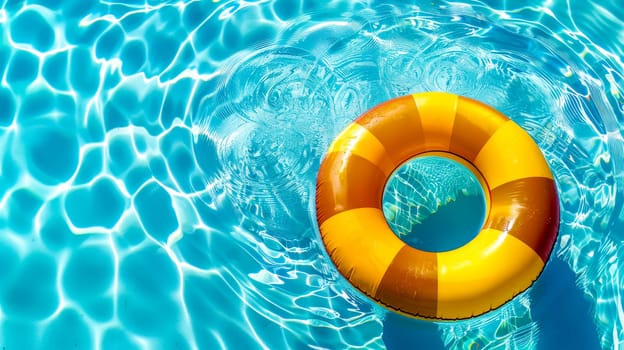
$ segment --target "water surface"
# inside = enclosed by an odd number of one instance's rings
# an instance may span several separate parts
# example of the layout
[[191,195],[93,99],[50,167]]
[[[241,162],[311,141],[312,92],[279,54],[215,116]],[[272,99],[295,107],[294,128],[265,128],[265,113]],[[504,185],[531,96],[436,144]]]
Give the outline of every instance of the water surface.
[[[398,348],[409,345],[451,349],[614,348],[624,345],[624,312],[622,308],[624,218],[622,186],[624,105],[622,95],[623,15],[619,2],[535,1],[516,6],[492,1],[445,2],[317,1],[116,1],[0,1],[0,235],[0,345],[7,349],[163,349]],[[462,322],[431,323],[395,316],[358,293],[341,277],[325,253],[315,224],[314,197],[316,173],[326,148],[339,131],[371,106],[401,94],[441,90],[476,98],[499,109],[523,127],[534,138],[552,168],[561,197],[561,233],[544,274],[531,289],[492,313]]]

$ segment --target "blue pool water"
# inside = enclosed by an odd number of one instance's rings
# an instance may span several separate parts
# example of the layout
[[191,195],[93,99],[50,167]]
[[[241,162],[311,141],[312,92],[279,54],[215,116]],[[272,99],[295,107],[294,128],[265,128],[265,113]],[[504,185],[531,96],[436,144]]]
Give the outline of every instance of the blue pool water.
[[[4,0],[0,3],[0,345],[4,349],[412,349],[621,349],[624,345],[624,266],[623,153],[624,11],[618,1],[545,0],[514,5],[509,1],[366,1],[356,0],[182,1]],[[561,230],[553,254],[542,276],[530,289],[502,307],[478,318],[457,322],[424,322],[390,313],[354,290],[338,273],[324,251],[316,226],[314,203],[316,172],[326,148],[339,131],[365,110],[389,98],[413,92],[443,90],[482,100],[510,116],[537,141],[552,169],[560,192]]]
[[396,169],[386,182],[382,200],[383,213],[390,228],[401,240],[415,248],[431,252],[449,251],[460,247],[471,241],[480,231],[485,219],[486,201],[484,190],[476,176],[467,168],[458,162],[444,157],[428,155],[422,155],[407,161]]

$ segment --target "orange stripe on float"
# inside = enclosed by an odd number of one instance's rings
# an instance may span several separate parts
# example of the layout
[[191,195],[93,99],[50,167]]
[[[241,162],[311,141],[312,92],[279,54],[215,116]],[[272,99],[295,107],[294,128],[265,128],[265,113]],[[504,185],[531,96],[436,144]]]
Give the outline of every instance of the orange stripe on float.
[[438,284],[437,257],[436,253],[421,251],[406,245],[398,253],[388,268],[377,290],[375,297],[384,304],[399,311],[415,316],[430,318],[435,318],[437,313]]
[[415,155],[425,150],[425,146],[421,123],[415,102],[412,96],[405,96],[390,100],[375,107],[370,110],[355,121],[368,130],[382,143],[394,166],[395,167]]
[[452,138],[450,146],[450,151],[459,155],[467,160],[472,162],[491,136],[509,119],[498,111],[478,101],[463,97],[459,97],[456,115],[452,133]]
[[381,210],[370,208],[360,208],[341,212],[328,219],[319,227],[328,253],[342,275],[346,278],[356,287],[369,296],[374,297],[377,293],[377,289],[383,277],[397,254],[405,245],[391,230],[388,226]]
[[368,160],[357,155],[339,152],[335,152],[327,155],[322,164],[318,174],[316,198],[317,218],[320,224],[337,213],[351,209],[364,207],[381,208],[383,192],[386,176],[382,170]]
[[412,95],[418,110],[421,122],[425,144],[428,150],[448,151],[450,146],[458,99],[457,95],[439,92],[430,92]]
[[385,172],[386,176],[390,176],[395,167],[381,142],[367,129],[356,123],[352,123],[337,137],[330,147],[327,153],[341,152],[354,154],[369,161],[377,166]]
[[540,177],[523,178],[497,187],[491,194],[492,206],[488,220],[484,226],[506,232],[518,238],[530,247],[546,262],[556,239],[559,223],[559,208],[555,182],[551,179]]

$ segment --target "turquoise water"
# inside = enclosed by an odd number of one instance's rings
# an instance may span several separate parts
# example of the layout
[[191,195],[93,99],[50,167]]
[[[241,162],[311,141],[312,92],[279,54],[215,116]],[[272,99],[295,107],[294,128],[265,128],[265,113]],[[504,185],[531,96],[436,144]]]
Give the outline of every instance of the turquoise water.
[[[622,300],[624,280],[623,139],[624,13],[618,1],[533,1],[520,5],[495,1],[285,1],[142,1],[48,0],[20,1],[0,0],[0,279],[0,345],[5,349],[401,349],[616,349],[624,347],[624,312]],[[467,321],[439,323],[412,320],[390,313],[357,292],[339,275],[325,253],[315,224],[314,199],[316,172],[330,141],[361,112],[396,95],[441,89],[481,100],[506,113],[533,136],[552,168],[559,189],[562,213],[560,236],[544,273],[531,289],[493,312]]]
[[383,193],[382,204],[383,213],[390,228],[404,242],[415,248],[432,252],[449,251],[460,247],[471,241],[480,231],[485,219],[486,205],[484,190],[478,179],[468,168],[453,160],[438,156],[421,156],[409,160],[397,168],[388,179]]

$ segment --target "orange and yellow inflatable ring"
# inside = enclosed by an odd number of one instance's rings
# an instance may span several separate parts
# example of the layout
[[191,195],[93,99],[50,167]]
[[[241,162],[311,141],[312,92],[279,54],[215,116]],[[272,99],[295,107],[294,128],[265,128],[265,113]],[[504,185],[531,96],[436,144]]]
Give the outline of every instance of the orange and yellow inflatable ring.
[[[316,204],[319,229],[328,254],[342,275],[359,290],[390,309],[419,318],[446,320],[470,318],[498,307],[529,287],[541,272],[552,250],[559,228],[559,203],[553,176],[541,152],[530,136],[515,123],[499,112],[477,101],[448,93],[432,92],[399,97],[374,107],[351,124],[335,139],[322,163],[318,174]],[[480,232],[464,246],[446,252],[428,252],[411,247],[398,238],[389,227],[382,212],[382,196],[386,182],[395,169],[411,158],[431,154],[446,157],[464,164],[481,182],[486,198],[486,219]]]

